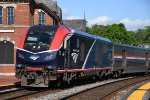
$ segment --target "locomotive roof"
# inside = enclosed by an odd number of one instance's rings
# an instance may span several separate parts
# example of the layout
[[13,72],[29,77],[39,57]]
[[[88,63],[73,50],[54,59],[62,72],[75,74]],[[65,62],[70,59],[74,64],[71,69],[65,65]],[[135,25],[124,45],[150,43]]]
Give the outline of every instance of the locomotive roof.
[[84,32],[77,30],[74,29],[74,34],[76,34],[84,36],[91,38],[95,38],[94,39],[103,41],[111,43],[113,42],[109,40],[109,39],[98,36]]
[[56,30],[59,26],[58,25],[52,26],[54,25],[34,25],[30,27],[30,30],[38,30],[36,29],[40,30],[43,29],[41,30],[45,29],[43,30],[47,29],[46,30],[48,29],[49,30],[53,29]]
[[[112,43],[113,42],[109,40],[109,39],[98,36],[84,32],[74,29],[69,29],[71,28],[66,27],[70,32],[71,30],[71,33],[75,34],[80,35],[91,38],[98,40],[100,40],[106,42]],[[37,30],[44,29],[50,29],[50,28],[55,30],[60,26],[58,25],[55,26],[51,25],[35,25],[31,27],[30,26],[30,30],[35,30],[39,29]]]

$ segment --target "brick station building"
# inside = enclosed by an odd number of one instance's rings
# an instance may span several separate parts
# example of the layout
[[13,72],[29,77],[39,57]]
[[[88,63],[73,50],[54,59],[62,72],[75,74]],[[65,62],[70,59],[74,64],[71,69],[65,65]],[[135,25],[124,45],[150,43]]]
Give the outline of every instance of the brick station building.
[[30,26],[38,24],[46,24],[53,25],[60,24],[62,19],[62,14],[61,9],[57,6],[57,2],[52,0],[0,0],[0,75],[14,75],[15,68],[15,64],[16,60],[15,59],[16,53],[16,49],[20,38],[23,32],[25,32]]

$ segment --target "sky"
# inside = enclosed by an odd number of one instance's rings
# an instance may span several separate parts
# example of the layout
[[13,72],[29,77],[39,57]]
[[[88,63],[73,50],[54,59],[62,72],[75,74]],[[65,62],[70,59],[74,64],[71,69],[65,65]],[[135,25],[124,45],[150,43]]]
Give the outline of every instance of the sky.
[[93,24],[104,25],[108,25],[120,23],[124,23],[125,27],[126,25],[127,30],[135,31],[139,28],[143,28],[146,26],[150,26],[150,0],[54,0],[57,1],[58,6],[61,7],[63,15],[63,19],[83,19],[85,14],[85,17],[87,21],[87,26],[92,26]]

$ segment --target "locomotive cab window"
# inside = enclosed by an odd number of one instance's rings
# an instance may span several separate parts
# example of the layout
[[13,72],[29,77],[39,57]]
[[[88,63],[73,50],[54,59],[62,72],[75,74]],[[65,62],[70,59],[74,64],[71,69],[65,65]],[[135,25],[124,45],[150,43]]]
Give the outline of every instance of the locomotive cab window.
[[48,32],[44,31],[46,32],[42,31],[44,32],[29,32],[28,36],[27,37],[26,43],[30,43],[28,44],[33,43],[35,44],[38,43],[48,44],[49,45],[52,39],[53,35],[53,33],[52,32]]
[[55,31],[51,30],[43,30],[45,29],[40,30],[36,29],[38,30],[31,30],[33,29],[29,30],[29,31],[26,38],[24,48],[30,51],[37,52],[45,50],[48,50],[49,48],[55,33]]

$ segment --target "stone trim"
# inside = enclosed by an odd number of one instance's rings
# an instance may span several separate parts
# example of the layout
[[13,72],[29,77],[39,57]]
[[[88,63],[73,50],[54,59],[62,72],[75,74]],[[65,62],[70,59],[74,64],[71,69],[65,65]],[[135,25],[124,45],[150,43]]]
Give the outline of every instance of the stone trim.
[[15,73],[0,73],[0,76],[15,76]]
[[5,40],[10,42],[14,44],[15,46],[15,41],[13,39],[12,41],[10,37],[3,38],[5,37],[0,37],[0,41],[4,41]]
[[3,8],[12,7],[17,8],[17,4],[13,3],[15,4],[11,3],[11,5],[9,2],[9,5],[7,1],[5,5],[5,3],[0,3]]
[[19,47],[15,46],[14,45],[14,49],[17,49]]
[[1,28],[29,28],[31,26],[19,25],[0,25]]
[[2,66],[15,66],[15,64],[0,64],[0,68]]
[[6,30],[0,30],[0,33],[14,33],[15,31],[14,30],[10,30],[6,29],[8,30],[4,29]]

